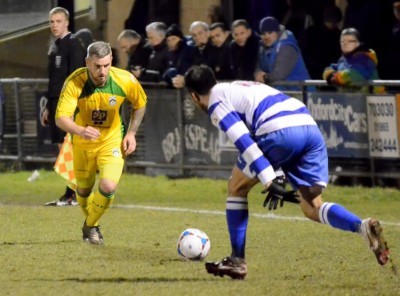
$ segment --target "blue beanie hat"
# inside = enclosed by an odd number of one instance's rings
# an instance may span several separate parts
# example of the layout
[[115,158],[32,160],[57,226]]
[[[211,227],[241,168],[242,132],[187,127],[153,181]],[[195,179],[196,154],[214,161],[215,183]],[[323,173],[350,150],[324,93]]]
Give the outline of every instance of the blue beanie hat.
[[260,33],[267,32],[279,32],[280,30],[280,25],[278,21],[273,17],[269,16],[271,17],[266,17],[261,20],[260,22],[259,29]]

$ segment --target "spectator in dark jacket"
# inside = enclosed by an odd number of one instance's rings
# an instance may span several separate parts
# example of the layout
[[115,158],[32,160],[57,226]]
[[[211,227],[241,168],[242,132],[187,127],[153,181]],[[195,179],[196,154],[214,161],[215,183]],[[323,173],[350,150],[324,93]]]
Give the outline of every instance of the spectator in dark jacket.
[[146,31],[148,42],[152,46],[152,51],[149,57],[148,61],[147,68],[139,70],[136,76],[141,81],[156,82],[160,82],[163,74],[168,68],[168,49],[165,36],[167,28],[165,24],[161,22],[153,22],[146,26]]
[[234,78],[232,69],[231,64],[231,60],[229,47],[232,40],[230,32],[227,28],[225,24],[221,22],[215,22],[210,27],[210,37],[211,41],[215,47],[216,56],[215,65],[213,70],[217,79],[220,80],[231,80]]
[[167,45],[169,50],[168,61],[168,68],[164,74],[163,77],[169,86],[172,86],[172,79],[178,75],[183,76],[189,67],[193,65],[195,52],[195,47],[192,45],[187,43],[186,39],[179,27],[175,23],[167,29],[166,33],[166,37]]
[[[213,69],[215,68],[216,62],[216,51],[214,45],[211,43],[209,27],[207,23],[200,21],[194,21],[190,26],[189,30],[195,47],[194,65],[206,65]],[[173,84],[175,88],[180,88],[184,87],[184,80],[183,76],[178,76],[173,79]]]
[[[394,0],[392,6],[393,4],[393,10],[394,22],[391,31],[389,35],[388,45],[380,56],[381,66],[383,71],[379,73],[381,73],[383,79],[400,80],[400,25],[400,0]],[[395,87],[391,87],[389,88],[397,91],[400,89],[400,85]]]
[[336,60],[341,56],[341,50],[339,42],[340,38],[341,30],[339,29],[339,25],[342,19],[342,12],[338,7],[333,5],[325,8],[323,15],[323,24],[318,24],[311,27],[306,30],[306,40],[304,50],[304,59],[312,79],[321,79],[321,74],[326,66],[327,65]]
[[254,80],[254,73],[256,69],[258,51],[260,42],[260,38],[256,32],[252,31],[249,24],[246,20],[242,19],[238,19],[233,22],[231,26],[232,35],[233,39],[230,45],[230,49],[231,63],[234,79],[241,80]]
[[203,64],[208,66],[213,69],[215,68],[216,54],[215,48],[210,39],[210,32],[208,24],[204,22],[200,21],[194,21],[191,25],[189,30],[194,42],[194,44],[196,47],[196,52],[194,64],[199,65]]
[[135,74],[135,71],[139,70],[143,68],[147,68],[148,61],[152,50],[151,46],[146,44],[146,42],[135,30],[126,29],[121,32],[118,36],[117,41],[121,50],[128,55],[128,60],[126,68],[128,70]]

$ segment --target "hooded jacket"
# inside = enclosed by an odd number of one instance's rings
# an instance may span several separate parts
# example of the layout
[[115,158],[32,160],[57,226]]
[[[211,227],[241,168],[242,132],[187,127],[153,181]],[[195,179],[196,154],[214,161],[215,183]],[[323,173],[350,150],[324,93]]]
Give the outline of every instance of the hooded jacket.
[[[367,82],[365,81],[379,79],[377,68],[378,61],[377,56],[374,50],[367,48],[362,44],[350,53],[343,54],[339,59],[337,63],[331,65],[324,70],[323,77],[330,84],[340,86],[343,91],[357,91],[368,92],[368,86],[358,86],[353,84]],[[374,86],[374,93],[384,93],[385,91],[384,87],[380,86]]]

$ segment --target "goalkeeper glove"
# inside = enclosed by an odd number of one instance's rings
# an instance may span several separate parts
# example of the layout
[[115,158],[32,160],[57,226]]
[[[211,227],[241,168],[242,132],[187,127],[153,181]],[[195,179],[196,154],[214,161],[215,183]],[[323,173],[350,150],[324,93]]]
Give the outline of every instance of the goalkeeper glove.
[[268,188],[262,191],[263,194],[268,193],[264,202],[263,205],[265,208],[268,204],[268,210],[276,210],[278,206],[279,203],[281,208],[282,207],[285,201],[298,204],[301,201],[298,199],[299,195],[294,190],[290,191],[286,191],[283,186],[278,182],[280,181],[275,179]]

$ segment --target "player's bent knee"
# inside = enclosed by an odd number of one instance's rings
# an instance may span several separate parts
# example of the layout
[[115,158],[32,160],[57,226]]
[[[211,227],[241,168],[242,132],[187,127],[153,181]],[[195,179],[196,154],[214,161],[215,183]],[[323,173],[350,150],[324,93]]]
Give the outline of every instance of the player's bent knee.
[[323,191],[324,187],[323,187],[319,185],[314,185],[312,186],[301,186],[299,189],[302,198],[311,203],[318,197],[320,197]]
[[79,188],[79,186],[76,190],[78,195],[83,198],[85,198],[89,196],[91,192],[92,188]]
[[99,187],[101,191],[107,194],[113,194],[115,192],[117,185],[116,183],[110,180],[102,178],[99,183]]

